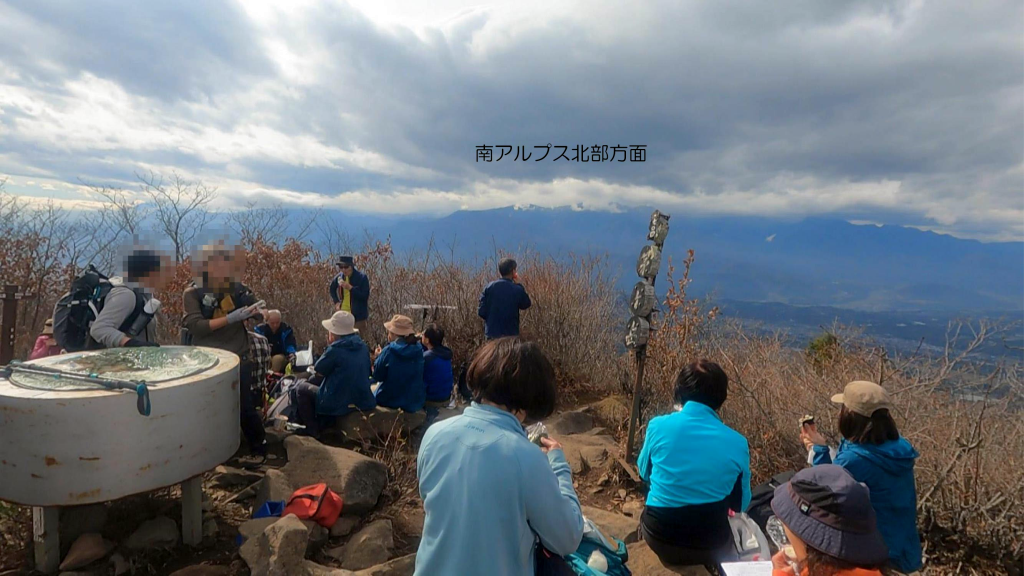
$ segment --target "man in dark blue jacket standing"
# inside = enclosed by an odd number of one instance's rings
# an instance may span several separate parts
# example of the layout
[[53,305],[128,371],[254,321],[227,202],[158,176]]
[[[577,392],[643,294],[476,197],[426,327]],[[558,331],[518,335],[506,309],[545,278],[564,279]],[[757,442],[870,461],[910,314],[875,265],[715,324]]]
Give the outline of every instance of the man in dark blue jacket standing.
[[531,300],[524,287],[518,282],[517,265],[515,260],[507,258],[500,261],[498,268],[501,278],[488,284],[481,295],[479,302],[478,314],[485,322],[485,335],[488,340],[509,336],[520,336],[520,310],[527,310],[531,305]]
[[351,313],[355,319],[355,327],[363,339],[368,342],[367,320],[369,315],[368,304],[370,293],[370,284],[366,275],[355,269],[353,258],[349,256],[341,256],[337,262],[339,272],[333,279],[328,290],[337,310]]

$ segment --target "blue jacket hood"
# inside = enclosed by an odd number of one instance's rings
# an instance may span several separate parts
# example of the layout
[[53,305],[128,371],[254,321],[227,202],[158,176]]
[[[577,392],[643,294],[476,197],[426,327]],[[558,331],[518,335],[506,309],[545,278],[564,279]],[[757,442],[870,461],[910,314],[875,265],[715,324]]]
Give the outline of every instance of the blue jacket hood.
[[339,337],[329,346],[340,348],[347,350],[357,350],[366,346],[359,334],[351,334]]
[[891,441],[879,445],[844,442],[845,448],[870,461],[883,470],[890,474],[897,475],[907,473],[913,470],[914,462],[920,455],[905,438],[901,437],[897,440]]
[[422,355],[422,348],[419,343],[410,344],[405,342],[406,341],[400,339],[393,342],[389,345],[393,354],[399,357],[407,359],[416,357]]
[[453,356],[452,350],[442,345],[441,345],[440,346],[436,346],[432,349],[424,351],[425,358],[428,359],[435,357],[444,360],[450,361]]

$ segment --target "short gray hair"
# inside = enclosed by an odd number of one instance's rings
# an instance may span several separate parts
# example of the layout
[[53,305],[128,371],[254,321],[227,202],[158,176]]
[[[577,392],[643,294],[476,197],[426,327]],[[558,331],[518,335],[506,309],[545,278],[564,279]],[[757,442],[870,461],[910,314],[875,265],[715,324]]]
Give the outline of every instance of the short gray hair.
[[266,311],[265,316],[268,321],[271,317],[275,317],[281,320],[282,316],[282,315],[280,311],[275,309],[271,310]]

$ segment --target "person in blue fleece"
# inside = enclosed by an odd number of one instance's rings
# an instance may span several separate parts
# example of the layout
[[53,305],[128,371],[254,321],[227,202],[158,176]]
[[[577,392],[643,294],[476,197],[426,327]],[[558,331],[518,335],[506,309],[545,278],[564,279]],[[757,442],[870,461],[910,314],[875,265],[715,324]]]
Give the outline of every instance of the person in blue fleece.
[[654,418],[649,422],[643,447],[637,462],[640,477],[651,485],[641,518],[641,535],[663,564],[670,566],[711,565],[736,559],[728,511],[745,511],[751,499],[749,453],[747,439],[723,423],[717,412],[727,399],[728,377],[718,364],[705,360],[699,360],[683,367],[676,379],[674,397],[682,409],[674,413]]
[[[885,389],[873,382],[855,381],[846,385],[843,393],[833,396],[832,401],[842,405],[838,419],[838,429],[843,438],[836,453],[834,464],[844,467],[857,481],[865,484],[870,491],[870,499],[877,517],[878,527],[888,548],[892,567],[907,575],[922,568],[922,550],[917,525],[914,461],[919,455],[910,443],[900,435],[890,412],[892,405]],[[813,454],[813,465],[833,463],[826,439],[817,431],[815,423],[802,425],[801,439]]]
[[404,315],[396,315],[388,322],[384,323],[390,342],[384,349],[378,348],[373,368],[373,379],[379,383],[375,391],[377,405],[382,407],[400,409],[410,412],[417,412],[423,409],[426,397],[426,393],[423,380],[424,358],[420,338],[416,335],[412,320]]
[[452,364],[452,351],[443,344],[445,334],[444,330],[435,324],[431,324],[423,331],[422,338],[424,365],[423,378],[426,391],[426,407],[427,417],[424,423],[424,429],[428,428],[439,417],[439,405],[447,404],[450,400],[454,383],[454,378]]
[[323,320],[322,324],[328,332],[329,345],[313,368],[315,375],[308,381],[300,381],[295,388],[299,423],[306,426],[302,433],[317,437],[323,427],[328,425],[336,418],[357,410],[364,412],[373,410],[376,404],[369,384],[370,368],[369,352],[366,345],[356,329],[353,315],[344,311],[338,311],[329,319]]
[[418,454],[417,469],[426,520],[416,558],[415,576],[461,575],[520,576],[534,575],[536,542],[561,557],[577,551],[583,536],[583,518],[579,500],[574,490],[570,469],[560,444],[549,438],[542,438],[540,447],[530,442],[522,423],[541,420],[553,413],[556,397],[554,369],[537,345],[509,337],[489,341],[476,354],[466,376],[475,400],[463,415],[436,423],[426,432]]

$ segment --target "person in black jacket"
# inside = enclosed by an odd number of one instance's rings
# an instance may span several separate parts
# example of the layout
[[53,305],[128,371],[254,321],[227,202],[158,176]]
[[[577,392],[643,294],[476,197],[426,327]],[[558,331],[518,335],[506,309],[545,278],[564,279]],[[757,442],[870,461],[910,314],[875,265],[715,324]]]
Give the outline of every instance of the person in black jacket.
[[369,314],[368,301],[370,294],[370,285],[368,277],[354,267],[354,259],[350,256],[341,256],[336,263],[339,271],[330,284],[329,293],[337,311],[348,311],[355,317],[355,326],[362,338],[368,342],[367,318]]
[[509,336],[520,336],[520,311],[530,308],[531,300],[525,289],[519,282],[516,261],[507,257],[499,263],[499,271],[501,278],[488,284],[481,295],[479,301],[478,314],[485,322],[485,335],[488,340]]
[[275,373],[283,373],[288,363],[294,366],[297,349],[296,338],[292,328],[282,321],[282,313],[278,310],[269,310],[264,314],[266,322],[257,326],[254,331],[267,339],[271,348],[271,371]]

